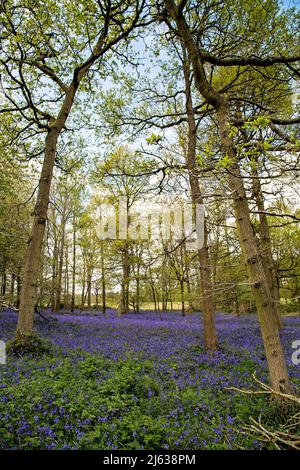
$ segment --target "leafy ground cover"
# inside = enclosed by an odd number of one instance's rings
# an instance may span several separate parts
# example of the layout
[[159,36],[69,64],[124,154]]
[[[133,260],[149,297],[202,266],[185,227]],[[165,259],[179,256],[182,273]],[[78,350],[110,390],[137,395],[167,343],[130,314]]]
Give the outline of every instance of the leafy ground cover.
[[[51,352],[40,357],[8,358],[7,365],[0,365],[0,449],[237,449],[241,448],[254,449],[263,447],[256,436],[242,432],[243,424],[252,416],[256,418],[261,414],[272,425],[279,417],[263,396],[247,396],[228,389],[228,387],[255,388],[252,377],[254,370],[262,380],[267,381],[266,365],[258,323],[254,316],[235,317],[221,314],[217,315],[217,326],[220,348],[214,358],[204,354],[202,319],[198,313],[184,317],[176,312],[166,313],[162,322],[151,310],[138,315],[130,314],[119,318],[110,310],[105,318],[100,313],[51,315],[55,322],[36,321],[35,328],[38,335],[51,341],[53,345]],[[298,386],[300,382],[300,367],[291,363],[292,342],[300,338],[300,317],[286,317],[282,337],[293,383]],[[16,314],[3,311],[0,315],[0,340],[7,340],[13,336],[16,324]]]

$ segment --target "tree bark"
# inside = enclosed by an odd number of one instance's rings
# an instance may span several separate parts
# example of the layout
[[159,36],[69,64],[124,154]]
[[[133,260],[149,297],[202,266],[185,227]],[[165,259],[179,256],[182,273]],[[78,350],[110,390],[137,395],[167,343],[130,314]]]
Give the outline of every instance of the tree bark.
[[260,239],[259,250],[266,276],[273,302],[273,309],[279,329],[282,329],[282,320],[280,315],[279,300],[280,300],[279,293],[279,288],[277,272],[272,253],[272,249],[267,215],[263,212],[265,211],[264,200],[261,185],[257,168],[253,169],[253,170],[253,184],[252,182],[253,195],[255,199],[257,208],[259,212],[259,219],[260,225],[259,229],[260,233]]
[[61,307],[61,302],[62,282],[62,278],[63,264],[64,258],[65,230],[66,221],[65,216],[65,208],[64,206],[63,210],[61,222],[60,227],[60,232],[61,236],[59,254],[58,270],[57,277],[56,294],[55,307],[55,311],[59,311]]
[[180,281],[180,290],[181,306],[181,312],[182,316],[185,316],[185,307],[184,290],[184,282],[182,278]]
[[140,270],[139,259],[138,261],[137,269],[136,286],[136,313],[139,313],[140,311]]
[[13,305],[14,300],[15,284],[15,279],[16,277],[14,273],[12,273],[11,276],[10,293],[10,304]]
[[18,274],[16,276],[17,287],[16,300],[16,304],[15,304],[17,309],[19,309],[20,304],[20,300],[21,284],[20,268],[18,268]]
[[4,297],[6,294],[7,281],[6,268],[6,259],[3,264],[2,281],[1,291],[1,295]]
[[172,312],[173,310],[173,295],[171,281],[169,284],[169,292],[170,308]]
[[51,127],[47,134],[45,149],[45,155],[40,179],[37,199],[34,211],[34,218],[31,236],[29,240],[24,269],[20,299],[20,305],[16,335],[17,339],[26,343],[29,341],[32,334],[34,313],[37,291],[37,282],[45,228],[50,189],[56,152],[57,143],[59,132],[57,128]]
[[99,307],[99,291],[98,287],[95,287],[95,295],[96,307],[96,311],[98,311]]
[[[202,297],[202,304],[204,324],[204,341],[206,351],[211,352],[217,349],[217,342],[215,326],[215,311],[213,285],[212,284],[208,243],[208,235],[206,219],[204,217],[204,240],[202,248],[198,250],[198,256],[199,262]],[[190,65],[189,60],[186,55],[186,50],[183,44],[183,67],[185,82],[186,108],[188,123],[188,144],[186,154],[186,160],[188,171],[189,181],[193,205],[199,204],[203,204],[203,200],[199,180],[199,176],[196,163],[196,147],[197,131],[191,93],[190,70]]]
[[83,261],[83,264],[84,262],[83,269],[82,287],[81,292],[81,310],[84,310],[85,302],[86,293],[85,295],[86,274],[86,271],[85,258]]
[[229,186],[234,196],[234,204],[235,216],[239,239],[246,263],[250,281],[254,296],[260,324],[269,370],[270,379],[272,387],[277,391],[288,393],[292,393],[292,388],[289,380],[286,362],[282,345],[279,334],[276,315],[274,312],[274,303],[270,291],[268,283],[251,223],[250,211],[243,180],[236,158],[236,154],[234,144],[230,135],[230,122],[227,113],[227,107],[221,106],[218,111],[221,145],[223,154],[228,156],[235,163],[228,169],[228,178]]
[[104,316],[106,313],[106,279],[105,272],[104,255],[104,251],[102,243],[101,246],[101,272],[102,290],[102,312]]
[[55,309],[55,299],[57,279],[57,273],[58,251],[58,243],[56,227],[56,221],[55,212],[53,209],[53,232],[54,244],[53,249],[52,264],[51,262],[52,268],[52,276],[51,289],[50,300],[51,310],[54,311]]
[[92,276],[91,267],[88,268],[87,281],[87,303],[88,309],[90,312],[91,308],[91,298],[92,292],[91,294],[92,284]]
[[154,308],[156,313],[159,313],[158,308],[159,310],[159,306],[157,309],[157,296],[154,282],[151,268],[149,266],[149,270],[150,286],[151,290],[154,304]]
[[69,309],[69,253],[68,246],[66,247],[65,258],[65,282],[64,301],[64,309],[67,310]]
[[162,265],[162,310],[164,313],[167,309],[168,292],[168,288],[167,281],[168,281],[167,274],[167,258],[165,255]]
[[190,314],[194,312],[194,306],[192,296],[192,292],[190,276],[189,262],[186,250],[186,247],[184,247],[185,255],[185,263],[186,281],[187,289],[188,305],[187,312]]
[[73,214],[73,251],[72,270],[72,287],[71,306],[71,312],[74,312],[75,308],[75,294],[76,274],[76,217],[74,212]]
[[128,245],[126,241],[123,248],[122,249],[122,276],[121,285],[120,300],[118,310],[119,315],[126,314],[128,313],[129,309],[129,269],[130,271],[129,262],[129,256]]

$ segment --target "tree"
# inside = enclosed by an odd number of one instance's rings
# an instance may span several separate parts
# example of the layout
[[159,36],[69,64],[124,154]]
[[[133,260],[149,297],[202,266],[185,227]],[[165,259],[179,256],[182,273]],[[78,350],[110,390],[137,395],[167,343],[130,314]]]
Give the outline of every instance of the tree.
[[245,65],[254,64],[265,67],[273,63],[282,63],[299,60],[299,57],[287,58],[271,58],[255,60],[245,57],[241,58],[224,59],[216,58],[212,55],[204,53],[198,45],[183,11],[187,1],[182,2],[178,5],[172,0],[165,0],[165,19],[171,32],[176,24],[176,33],[186,49],[193,68],[195,84],[200,94],[215,111],[218,123],[220,142],[220,149],[223,156],[229,162],[227,170],[228,174],[228,184],[234,196],[234,208],[240,243],[243,251],[255,298],[269,369],[271,384],[275,390],[290,392],[291,390],[286,364],[273,309],[273,303],[268,283],[259,253],[252,227],[250,213],[244,184],[237,158],[237,149],[231,131],[230,104],[224,95],[213,86],[207,78],[204,64],[205,60],[220,66]]
[[[13,156],[11,153],[11,149],[0,140],[1,147],[0,176],[0,197],[1,201],[0,214],[0,264],[1,286],[0,284],[1,297],[9,304],[19,306],[19,298],[21,282],[21,268],[23,264],[26,247],[26,239],[29,233],[29,227],[31,220],[30,216],[32,209],[32,192],[29,167],[25,166],[13,161]],[[5,128],[1,119],[1,129]]]
[[[133,30],[143,23],[143,12],[145,1],[123,2],[118,1],[104,3],[95,1],[82,2],[70,5],[70,2],[63,2],[57,5],[51,1],[39,2],[39,6],[25,3],[16,8],[13,1],[1,2],[0,16],[2,24],[1,72],[4,76],[3,80],[6,102],[5,112],[16,112],[24,122],[26,131],[33,126],[46,134],[43,148],[44,156],[34,214],[32,230],[28,245],[21,290],[20,307],[16,336],[17,340],[25,345],[31,342],[34,307],[36,299],[38,274],[46,221],[50,190],[59,139],[66,126],[66,122],[73,107],[76,95],[94,64],[110,52],[113,46],[128,38]],[[44,96],[45,88],[53,106],[50,114],[47,108],[47,100]],[[14,89],[14,93],[18,95],[17,103],[10,91],[10,84]],[[86,36],[78,32],[86,31]],[[44,91],[39,89],[44,84]],[[51,82],[51,92],[48,88]]]
[[[193,205],[203,204],[203,200],[199,180],[199,174],[196,162],[197,134],[197,128],[192,98],[192,93],[190,75],[190,63],[185,50],[184,44],[182,48],[183,60],[183,71],[185,84],[186,109],[188,124],[188,141],[186,153],[185,154]],[[205,347],[208,352],[213,352],[217,347],[217,342],[214,317],[215,313],[214,296],[211,275],[211,265],[208,246],[208,234],[206,218],[204,216],[204,235],[203,246],[198,250],[198,254],[200,271],[202,296],[202,303],[204,322],[204,335]]]
[[[129,312],[129,294],[133,256],[132,251],[132,247],[135,243],[128,235],[128,230],[130,222],[130,216],[129,211],[133,208],[134,204],[141,200],[149,188],[147,168],[151,162],[147,164],[126,146],[123,146],[115,149],[112,153],[107,156],[106,161],[97,166],[95,179],[101,186],[102,192],[105,191],[107,195],[106,202],[114,204],[118,211],[120,210],[119,203],[121,198],[125,198],[123,208],[128,216],[126,233],[124,239],[116,240],[116,246],[121,254],[121,281],[120,298],[118,310],[121,315]],[[144,168],[146,172],[144,175],[140,174],[140,169]]]

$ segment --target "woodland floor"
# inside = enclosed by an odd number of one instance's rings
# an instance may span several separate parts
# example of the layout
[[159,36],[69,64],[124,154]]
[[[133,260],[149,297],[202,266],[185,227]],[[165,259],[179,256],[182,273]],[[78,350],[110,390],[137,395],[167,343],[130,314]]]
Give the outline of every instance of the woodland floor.
[[[0,449],[7,449],[241,449],[255,449],[263,446],[254,435],[242,431],[244,423],[248,423],[250,416],[257,418],[261,413],[263,422],[273,427],[280,418],[263,396],[249,396],[227,389],[233,387],[256,389],[252,376],[254,370],[260,379],[267,381],[266,366],[258,324],[255,316],[243,316],[238,318],[223,314],[217,314],[217,327],[220,349],[213,358],[204,354],[202,321],[198,313],[184,317],[177,312],[167,312],[162,320],[152,311],[118,317],[110,310],[105,318],[101,313],[49,314],[55,321],[50,323],[36,318],[35,327],[38,334],[52,342],[53,346],[50,353],[41,357],[9,358],[6,365],[0,365]],[[285,317],[282,337],[293,384],[300,385],[300,367],[291,364],[292,342],[300,339],[300,316]],[[0,339],[5,341],[13,336],[16,324],[16,314],[4,311],[0,315]]]

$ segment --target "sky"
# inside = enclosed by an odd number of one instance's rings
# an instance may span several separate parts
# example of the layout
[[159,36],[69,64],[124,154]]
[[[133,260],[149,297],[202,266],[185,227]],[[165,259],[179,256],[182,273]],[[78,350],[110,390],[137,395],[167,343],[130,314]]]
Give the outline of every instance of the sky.
[[300,6],[300,0],[283,0],[283,6],[286,8],[296,6]]

